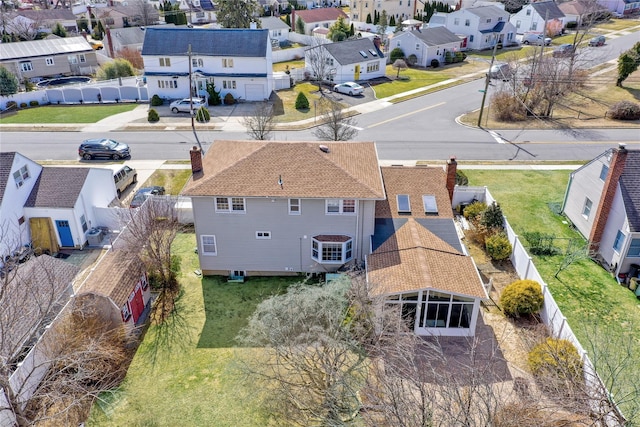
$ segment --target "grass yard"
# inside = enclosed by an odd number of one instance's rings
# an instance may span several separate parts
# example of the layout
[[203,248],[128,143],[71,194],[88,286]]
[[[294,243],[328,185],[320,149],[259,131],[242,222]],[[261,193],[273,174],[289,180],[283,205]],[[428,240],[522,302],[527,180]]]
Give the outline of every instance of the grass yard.
[[150,327],[132,362],[125,380],[119,389],[94,406],[87,426],[143,426],[166,427],[181,426],[251,427],[268,425],[267,415],[261,412],[252,399],[256,391],[242,386],[240,378],[233,374],[234,351],[251,351],[233,349],[235,337],[259,302],[271,295],[285,291],[290,284],[298,282],[300,278],[249,278],[245,284],[228,284],[220,277],[199,278],[194,272],[198,267],[194,234],[181,234],[174,243],[174,252],[182,256],[182,270],[180,279],[184,292],[179,303],[184,322],[170,329],[175,338],[158,350],[155,367],[151,362],[157,327]]
[[72,106],[66,105],[55,105],[37,107],[20,110],[15,114],[5,116],[0,119],[0,124],[19,124],[42,123],[94,123],[107,117],[117,114],[130,111],[137,107],[140,104],[112,104],[110,105],[76,105]]
[[635,19],[610,19],[609,21],[597,25],[596,28],[604,30],[613,31],[625,30],[640,26],[640,23]]
[[147,179],[143,185],[143,187],[152,186],[163,186],[167,194],[175,195],[179,194],[182,189],[191,175],[191,169],[158,169]]
[[[589,338],[599,340],[609,346],[609,351],[624,356],[624,348],[610,348],[626,337],[635,337],[631,354],[640,354],[640,323],[636,321],[640,315],[640,303],[631,291],[617,284],[612,275],[590,260],[583,260],[571,265],[559,274],[558,280],[554,276],[563,257],[559,256],[544,257],[533,256],[535,264],[573,330],[587,351]],[[569,226],[563,216],[555,214],[548,206],[560,207],[562,202],[569,175],[569,171],[536,171],[468,170],[462,168],[469,179],[469,184],[487,186],[492,195],[497,199],[515,232],[521,236],[526,232],[538,231],[558,237],[559,247],[567,244],[563,238],[581,238],[578,232]],[[640,364],[636,360],[619,375],[617,387],[628,380],[630,385],[640,377]],[[621,403],[622,410],[630,415],[639,409],[638,395],[634,402]],[[620,389],[612,392],[619,397]],[[522,236],[523,244],[528,245]]]
[[[285,90],[280,90],[275,93],[274,110],[277,122],[290,122],[313,118],[318,113],[314,108],[314,101],[320,100],[321,96],[318,92],[318,87],[314,84],[306,82],[297,84],[293,87]],[[305,110],[299,110],[295,109],[295,100],[300,92],[304,93],[308,100],[310,108]]]
[[300,68],[304,68],[305,67],[305,63],[304,59],[299,59],[301,60],[295,60],[283,62],[275,63],[273,65],[273,70],[274,72],[281,71],[285,71],[288,69]]

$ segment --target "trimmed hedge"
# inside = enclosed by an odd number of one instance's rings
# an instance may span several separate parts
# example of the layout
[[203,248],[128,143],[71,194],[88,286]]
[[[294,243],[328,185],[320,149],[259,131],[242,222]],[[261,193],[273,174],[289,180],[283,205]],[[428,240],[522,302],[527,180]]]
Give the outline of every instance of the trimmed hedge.
[[491,235],[485,239],[485,246],[487,253],[491,259],[497,261],[501,261],[509,258],[512,252],[512,246],[509,241],[507,235],[501,232]]
[[500,298],[500,304],[504,312],[507,316],[514,317],[536,313],[541,309],[544,301],[541,285],[536,280],[518,280],[510,284],[504,289]]
[[159,121],[160,119],[158,112],[153,108],[148,111],[148,122],[154,123]]
[[574,385],[582,383],[583,367],[581,358],[575,346],[568,340],[549,337],[544,341],[535,346],[528,354],[528,364],[533,376],[544,381],[540,381],[544,388],[547,388],[553,391],[564,393],[568,386]]

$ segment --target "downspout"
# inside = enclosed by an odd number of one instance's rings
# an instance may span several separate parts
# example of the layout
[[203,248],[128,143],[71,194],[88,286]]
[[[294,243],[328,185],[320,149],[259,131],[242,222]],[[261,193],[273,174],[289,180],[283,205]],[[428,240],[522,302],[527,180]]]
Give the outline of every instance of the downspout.
[[356,222],[355,226],[356,232],[355,244],[357,245],[355,249],[355,252],[359,261],[361,259],[360,248],[360,235],[361,237],[360,225],[361,221],[360,220],[360,216],[363,209],[361,209],[361,200],[357,199],[357,203],[356,210],[357,208]]

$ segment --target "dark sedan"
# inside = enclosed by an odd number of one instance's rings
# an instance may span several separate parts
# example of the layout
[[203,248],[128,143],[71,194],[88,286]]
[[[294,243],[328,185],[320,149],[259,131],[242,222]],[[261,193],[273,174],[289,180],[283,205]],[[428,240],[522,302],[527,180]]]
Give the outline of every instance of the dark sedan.
[[130,157],[130,150],[129,145],[109,139],[87,139],[79,146],[78,153],[80,157],[86,160],[90,160],[98,157],[109,158],[115,160],[117,160]]

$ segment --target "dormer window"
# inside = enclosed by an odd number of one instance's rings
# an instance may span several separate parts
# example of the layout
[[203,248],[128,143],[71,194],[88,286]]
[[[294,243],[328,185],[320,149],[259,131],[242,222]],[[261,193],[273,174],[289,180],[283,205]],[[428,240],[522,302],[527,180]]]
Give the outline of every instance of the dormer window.
[[397,199],[398,213],[403,214],[410,214],[411,212],[409,195],[403,194],[395,196],[397,197]]
[[423,200],[424,210],[425,214],[429,215],[430,214],[437,214],[438,210],[435,196],[433,195],[424,195],[422,196]]

